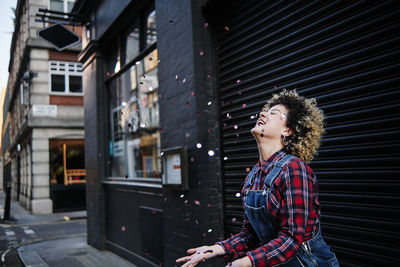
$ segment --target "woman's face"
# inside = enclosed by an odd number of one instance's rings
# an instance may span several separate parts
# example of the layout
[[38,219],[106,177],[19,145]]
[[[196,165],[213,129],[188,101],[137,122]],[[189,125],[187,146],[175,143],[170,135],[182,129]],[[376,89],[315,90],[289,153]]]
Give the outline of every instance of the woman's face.
[[257,120],[256,125],[252,128],[251,132],[257,140],[263,140],[263,138],[271,140],[281,140],[281,135],[287,135],[288,128],[286,125],[287,115],[289,111],[284,105],[279,104],[279,105],[272,106],[269,110],[265,110],[261,111],[259,115],[259,119]]

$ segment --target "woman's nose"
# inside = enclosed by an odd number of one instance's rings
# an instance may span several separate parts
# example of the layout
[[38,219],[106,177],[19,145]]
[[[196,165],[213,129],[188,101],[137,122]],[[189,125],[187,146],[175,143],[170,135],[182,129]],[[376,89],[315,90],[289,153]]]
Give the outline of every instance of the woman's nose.
[[267,112],[261,111],[260,113],[260,117],[264,117],[263,118],[267,117]]

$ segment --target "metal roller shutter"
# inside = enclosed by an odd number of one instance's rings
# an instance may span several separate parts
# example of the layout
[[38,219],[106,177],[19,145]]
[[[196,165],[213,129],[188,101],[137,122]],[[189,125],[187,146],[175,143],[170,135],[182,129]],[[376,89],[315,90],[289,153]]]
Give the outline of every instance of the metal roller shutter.
[[214,1],[209,6],[210,20],[216,31],[220,93],[223,163],[225,222],[225,235],[236,233],[240,230],[243,214],[241,200],[235,196],[242,187],[247,168],[252,166],[258,161],[258,152],[250,130],[256,121],[249,118],[258,113],[265,102],[277,88],[297,89],[300,94],[310,97],[315,97],[326,116],[326,133],[318,156],[311,164],[319,179],[322,210],[322,227],[326,241],[331,245],[343,266],[390,266],[399,265],[400,172],[399,158],[400,154],[399,61],[399,2],[395,1],[237,1],[228,2]]

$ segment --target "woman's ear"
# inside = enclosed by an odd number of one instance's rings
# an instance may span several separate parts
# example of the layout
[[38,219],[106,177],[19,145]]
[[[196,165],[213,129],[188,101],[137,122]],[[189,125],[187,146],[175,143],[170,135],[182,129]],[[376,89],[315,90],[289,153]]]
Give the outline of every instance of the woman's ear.
[[293,130],[292,129],[287,127],[287,129],[286,127],[283,131],[282,129],[282,136],[286,136],[287,137],[292,135],[293,134]]

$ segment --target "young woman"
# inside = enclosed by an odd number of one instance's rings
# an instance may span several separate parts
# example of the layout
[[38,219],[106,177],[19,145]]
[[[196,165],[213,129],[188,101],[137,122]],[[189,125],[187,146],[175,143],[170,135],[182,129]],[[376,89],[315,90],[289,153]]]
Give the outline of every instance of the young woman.
[[241,232],[224,241],[212,245],[193,248],[186,252],[191,255],[177,259],[177,262],[185,262],[181,267],[195,266],[201,261],[219,255],[224,255],[230,261],[229,266],[339,266],[335,255],[324,241],[321,235],[320,222],[320,205],[318,201],[318,190],[317,179],[311,168],[304,162],[310,162],[316,153],[323,131],[323,112],[317,108],[316,101],[299,96],[295,90],[290,91],[284,90],[279,94],[275,94],[266,104],[260,113],[259,118],[251,132],[256,140],[259,153],[259,161],[247,175],[242,192],[245,215],[244,222]]

